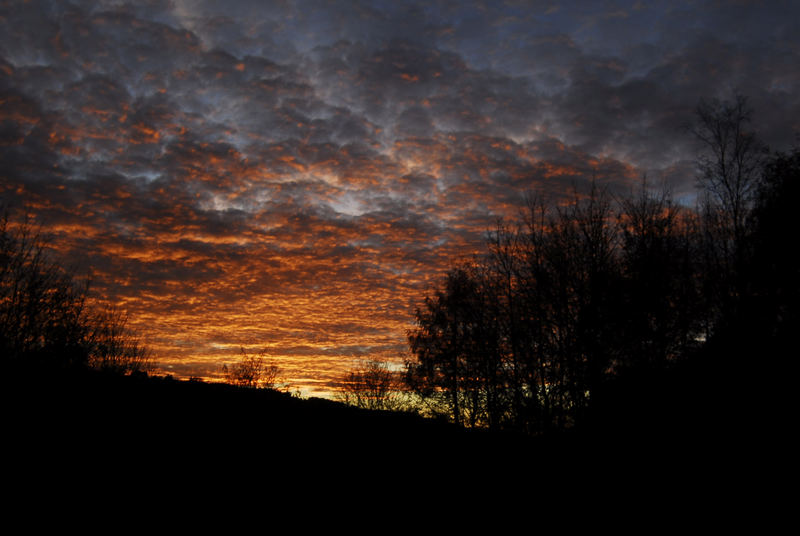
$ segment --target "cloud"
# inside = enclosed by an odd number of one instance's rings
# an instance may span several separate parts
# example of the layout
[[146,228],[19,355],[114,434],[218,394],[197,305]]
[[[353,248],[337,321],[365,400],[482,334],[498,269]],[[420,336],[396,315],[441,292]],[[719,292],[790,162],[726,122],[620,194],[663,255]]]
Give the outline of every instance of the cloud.
[[57,1],[0,2],[0,194],[3,204],[32,211],[55,239],[59,254],[93,274],[97,293],[124,307],[166,368],[177,374],[212,374],[243,345],[268,347],[294,381],[322,391],[358,356],[402,360],[413,305],[455,259],[480,251],[484,235],[499,217],[515,217],[529,191],[556,198],[596,177],[614,191],[624,191],[644,173],[667,179],[680,197],[691,197],[696,147],[683,129],[700,97],[726,96],[734,87],[749,95],[765,139],[778,149],[796,140],[800,107],[796,8],[785,3],[771,9],[740,3],[689,5],[586,2],[568,9],[555,3],[353,2],[345,9],[325,1]]

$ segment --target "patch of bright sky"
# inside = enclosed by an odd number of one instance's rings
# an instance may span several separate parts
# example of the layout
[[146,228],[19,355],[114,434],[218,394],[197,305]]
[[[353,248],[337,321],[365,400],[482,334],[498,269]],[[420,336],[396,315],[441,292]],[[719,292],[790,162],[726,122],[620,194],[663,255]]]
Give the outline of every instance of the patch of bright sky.
[[367,212],[367,210],[362,202],[355,197],[352,192],[346,191],[333,201],[329,202],[329,206],[338,213],[350,216],[359,216]]
[[211,194],[208,200],[201,203],[201,208],[204,210],[222,212],[230,210],[248,211],[248,207],[239,199],[231,199],[224,195]]
[[144,180],[145,183],[150,183],[160,178],[161,174],[157,172],[153,171],[143,171],[131,178],[140,180]]

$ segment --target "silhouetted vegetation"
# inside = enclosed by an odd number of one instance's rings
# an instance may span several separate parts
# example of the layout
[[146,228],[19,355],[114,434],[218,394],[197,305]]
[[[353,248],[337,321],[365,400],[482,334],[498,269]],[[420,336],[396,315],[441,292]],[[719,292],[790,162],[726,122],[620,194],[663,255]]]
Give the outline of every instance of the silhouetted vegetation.
[[[623,197],[613,196],[593,180],[589,192],[575,192],[568,201],[531,198],[526,214],[517,223],[499,225],[488,237],[486,254],[452,268],[415,313],[416,326],[407,334],[414,358],[407,363],[406,385],[458,425],[520,430],[531,435],[598,423],[600,413],[648,402],[636,417],[637,427],[670,409],[685,415],[705,413],[701,406],[717,396],[731,407],[738,402],[733,389],[761,390],[763,385],[745,387],[744,373],[780,374],[788,356],[780,348],[789,341],[785,334],[798,326],[798,265],[783,237],[794,236],[797,224],[789,206],[797,197],[799,154],[770,156],[749,128],[750,114],[744,98],[737,96],[733,102],[704,102],[698,107],[695,133],[708,150],[700,159],[700,204],[695,210],[677,204],[666,190],[651,190],[644,179],[638,191]],[[685,388],[683,400],[667,392]],[[717,387],[721,377],[731,380],[724,388]],[[693,383],[702,377],[702,388]]]
[[346,373],[336,397],[345,404],[365,409],[399,411],[397,410],[409,409],[409,403],[402,389],[402,383],[395,372],[391,370],[387,364],[379,361],[370,360],[363,363],[357,368]]
[[416,312],[417,327],[408,335],[416,360],[408,364],[407,384],[424,398],[436,400],[454,422],[474,426],[515,429],[535,433],[571,427],[586,417],[593,396],[609,375],[624,370],[664,368],[697,341],[703,325],[692,250],[696,227],[691,214],[677,206],[666,193],[651,195],[643,186],[639,196],[616,204],[604,190],[594,186],[585,198],[576,194],[567,205],[552,205],[532,199],[526,219],[513,227],[501,226],[490,236],[487,255],[449,271],[444,286]]
[[0,222],[0,353],[5,367],[57,370],[84,368],[91,368],[123,374],[152,370],[152,360],[148,351],[127,327],[125,316],[112,308],[98,310],[89,305],[89,284],[51,258],[46,240],[28,221],[14,222],[5,215]]
[[248,354],[243,347],[240,350],[242,355],[240,361],[230,366],[223,364],[222,369],[223,376],[226,382],[239,387],[256,388],[275,389],[279,382],[279,377],[280,369],[277,364],[270,362],[266,359],[266,355],[263,351],[257,354]]

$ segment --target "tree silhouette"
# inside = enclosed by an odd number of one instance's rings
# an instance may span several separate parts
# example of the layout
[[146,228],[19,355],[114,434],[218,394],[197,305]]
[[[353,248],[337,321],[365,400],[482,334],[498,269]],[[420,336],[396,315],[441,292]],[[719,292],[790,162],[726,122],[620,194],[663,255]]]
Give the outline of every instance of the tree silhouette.
[[[800,194],[800,150],[767,157],[762,145],[747,127],[752,115],[743,97],[732,102],[701,103],[695,133],[710,151],[700,159],[703,204],[694,210],[674,202],[667,190],[651,191],[644,178],[637,193],[613,198],[594,182],[588,192],[554,204],[533,197],[521,222],[501,223],[488,235],[486,253],[454,267],[415,311],[415,326],[407,333],[413,358],[407,364],[405,383],[433,408],[460,425],[510,428],[534,434],[597,420],[599,412],[624,412],[636,419],[658,418],[674,403],[687,422],[725,406],[750,415],[761,400],[772,400],[789,391],[787,367],[800,321],[800,268],[795,254],[785,240],[800,233],[793,206]],[[674,388],[685,389],[687,398],[656,398]],[[652,414],[631,409],[644,400]]]
[[504,415],[507,392],[505,385],[508,376],[507,343],[501,339],[503,331],[498,324],[496,282],[488,279],[492,274],[479,264],[464,264],[449,271],[446,275],[443,288],[425,299],[424,305],[416,310],[416,327],[408,332],[409,343],[415,359],[408,362],[405,380],[410,389],[422,398],[432,413],[449,415],[455,423],[471,426],[498,426]]
[[48,243],[39,231],[26,219],[20,222],[11,221],[6,213],[0,221],[0,354],[5,364],[17,367],[38,367],[52,370],[93,367],[125,374],[137,371],[145,372],[152,369],[152,360],[148,351],[125,325],[124,316],[111,310],[96,314],[89,305],[89,280],[79,280],[74,273],[52,260],[48,251]]
[[[748,339],[771,349],[763,352],[762,359],[775,359],[770,353],[787,354],[800,322],[800,266],[793,248],[787,246],[787,237],[796,237],[800,231],[800,225],[795,215],[795,205],[800,193],[800,149],[788,154],[776,153],[766,161],[754,208],[750,215],[743,257],[742,277],[738,296],[739,306],[725,310],[721,322],[724,329],[723,336],[732,340]],[[773,362],[772,366],[779,367],[778,363]]]
[[696,109],[696,121],[691,130],[706,150],[698,159],[702,222],[704,240],[703,251],[706,275],[704,293],[711,303],[716,317],[711,324],[718,324],[725,311],[740,306],[738,298],[745,283],[743,270],[746,254],[745,248],[748,230],[748,219],[755,203],[767,150],[750,126],[753,114],[746,97],[736,94],[732,100],[702,100]]
[[517,429],[531,434],[575,426],[591,418],[591,405],[605,392],[612,379],[623,373],[629,378],[666,370],[699,345],[708,309],[701,295],[702,246],[696,214],[672,201],[667,192],[650,192],[644,180],[638,195],[615,199],[594,182],[585,194],[574,193],[566,202],[548,203],[538,198],[531,199],[525,219],[511,226],[500,223],[487,239],[487,253],[448,271],[441,285],[415,312],[416,326],[407,334],[413,358],[407,365],[406,385],[457,424]]
[[222,372],[226,382],[240,387],[274,389],[279,382],[278,377],[280,369],[276,364],[268,362],[265,356],[267,352],[263,351],[257,354],[248,354],[242,346],[240,349],[241,355],[240,361],[231,365],[223,364],[222,368]]
[[379,361],[369,360],[353,370],[346,373],[337,397],[344,403],[361,408],[377,410],[397,410],[404,406],[397,391],[400,387],[397,377],[387,364]]
[[416,311],[416,327],[408,333],[411,350],[416,359],[408,364],[406,381],[424,399],[439,403],[456,423],[472,426],[509,427],[530,432],[567,426],[584,417],[592,392],[600,386],[616,358],[619,299],[620,263],[611,200],[603,189],[594,184],[584,197],[576,193],[568,204],[550,205],[533,200],[525,225],[499,226],[489,237],[487,255],[448,271],[443,286]]
[[416,314],[418,329],[409,333],[409,344],[418,361],[409,366],[407,376],[408,385],[425,399],[434,400],[443,406],[456,424],[461,424],[463,419],[462,406],[463,382],[465,378],[466,361],[470,356],[468,350],[471,321],[469,317],[475,308],[469,301],[474,298],[472,291],[474,286],[465,270],[457,268],[447,274],[444,289],[436,292],[434,297],[425,299],[424,307],[417,309]]
[[632,368],[663,368],[694,345],[704,330],[705,305],[697,279],[701,268],[698,261],[699,227],[696,216],[692,211],[675,203],[666,188],[654,193],[647,189],[647,180],[643,178],[639,193],[623,199],[620,203],[619,224],[622,240],[621,254],[622,274],[621,299],[625,310],[617,313],[621,318],[619,343],[621,352],[617,366]]
[[127,328],[127,316],[112,308],[94,314],[91,320],[88,342],[90,350],[89,365],[93,368],[100,370],[123,374],[129,374],[139,372],[151,372],[154,367],[149,350],[143,345],[136,335]]
[[764,173],[751,219],[752,231],[748,248],[750,263],[748,278],[752,285],[749,293],[769,303],[773,313],[767,318],[780,332],[790,325],[797,325],[800,300],[800,289],[799,264],[794,248],[787,247],[786,237],[796,237],[800,232],[800,221],[795,215],[797,201],[800,197],[800,148],[788,154],[778,153],[769,159],[764,168]]
[[754,202],[766,149],[750,126],[753,111],[748,105],[746,97],[736,94],[732,101],[702,100],[696,110],[696,122],[691,130],[704,146],[707,152],[699,156],[700,184],[705,194],[705,210],[712,212],[723,236],[734,246],[739,244],[743,238],[748,216]]
[[57,366],[77,366],[86,364],[89,357],[86,342],[89,332],[86,304],[86,284],[76,282],[72,275],[48,258],[44,238],[26,220],[17,225],[4,216],[0,223],[0,345],[4,359],[12,362],[55,361]]

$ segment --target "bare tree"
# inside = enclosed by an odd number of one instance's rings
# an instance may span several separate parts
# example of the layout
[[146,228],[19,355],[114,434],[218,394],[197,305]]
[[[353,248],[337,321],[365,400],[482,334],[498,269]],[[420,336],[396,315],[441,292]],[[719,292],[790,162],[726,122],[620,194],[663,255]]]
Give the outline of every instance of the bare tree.
[[12,360],[35,360],[50,359],[57,354],[61,364],[79,365],[85,364],[88,357],[84,343],[87,334],[86,285],[78,283],[71,274],[49,259],[47,253],[47,243],[40,233],[26,219],[19,223],[11,222],[5,215],[0,222],[0,346],[4,358]]
[[222,372],[226,382],[240,387],[273,389],[278,386],[280,369],[277,364],[267,361],[265,351],[255,354],[248,354],[243,346],[240,349],[242,357],[240,361],[230,366],[223,364],[222,368]]
[[524,223],[517,226],[499,225],[489,237],[487,255],[449,270],[441,286],[415,311],[416,326],[408,333],[410,348],[415,359],[407,364],[406,384],[424,400],[443,410],[455,423],[470,426],[509,427],[532,433],[571,426],[589,417],[590,404],[622,362],[669,361],[690,334],[693,317],[686,313],[691,305],[691,264],[690,229],[668,197],[652,198],[643,194],[639,200],[624,201],[621,218],[615,218],[613,200],[605,190],[594,184],[587,194],[560,205],[532,199]]
[[44,366],[50,368],[89,367],[121,373],[148,372],[153,365],[149,352],[126,326],[125,316],[110,310],[96,314],[89,305],[89,284],[50,258],[48,242],[35,226],[26,218],[19,222],[11,221],[6,214],[0,220],[0,355],[7,364],[12,363],[16,366]]
[[746,249],[749,218],[755,203],[767,150],[751,128],[752,110],[743,96],[737,94],[732,101],[701,101],[696,112],[697,119],[692,131],[704,146],[707,152],[699,157],[699,184],[702,188],[700,213],[702,217],[703,240],[702,255],[704,265],[703,292],[709,302],[708,335],[720,327],[723,318],[731,311],[739,307],[739,298],[746,284],[744,271],[747,255]]
[[129,374],[142,372],[147,373],[153,371],[154,365],[150,351],[127,326],[127,316],[112,307],[94,315],[88,341],[89,353],[89,365],[95,369],[124,374]]
[[358,368],[347,373],[341,385],[338,397],[344,403],[367,409],[382,410],[395,410],[400,408],[399,384],[395,374],[386,363],[373,360],[369,360],[361,364]]
[[746,97],[736,94],[732,101],[702,100],[696,109],[696,121],[692,128],[693,133],[702,143],[706,152],[698,158],[699,182],[704,194],[703,201],[706,220],[715,227],[715,241],[725,256],[731,259],[740,254],[748,217],[756,197],[761,171],[766,153],[766,148],[751,128],[752,112]]
[[698,349],[704,338],[726,316],[734,318],[743,284],[750,228],[749,222],[760,180],[762,145],[747,127],[751,115],[745,99],[738,96],[734,102],[702,102],[694,131],[709,152],[699,159],[705,204],[698,213],[674,202],[667,191],[651,192],[644,181],[638,195],[618,200],[592,180],[591,189],[559,204],[532,198],[525,219],[516,225],[499,225],[489,237],[487,254],[470,262],[459,264],[447,272],[442,285],[424,299],[415,312],[415,326],[407,333],[413,359],[407,363],[405,380],[410,390],[459,425],[509,427],[533,433],[573,426],[592,419],[593,409],[615,398],[611,391],[626,381],[658,375]]
[[89,284],[50,258],[48,242],[26,217],[20,222],[11,221],[6,214],[0,221],[0,355],[7,363],[12,362],[17,366],[44,366],[49,368],[88,367],[124,374],[152,371],[153,362],[149,351],[126,325],[126,317],[112,309],[98,312],[89,306]]

